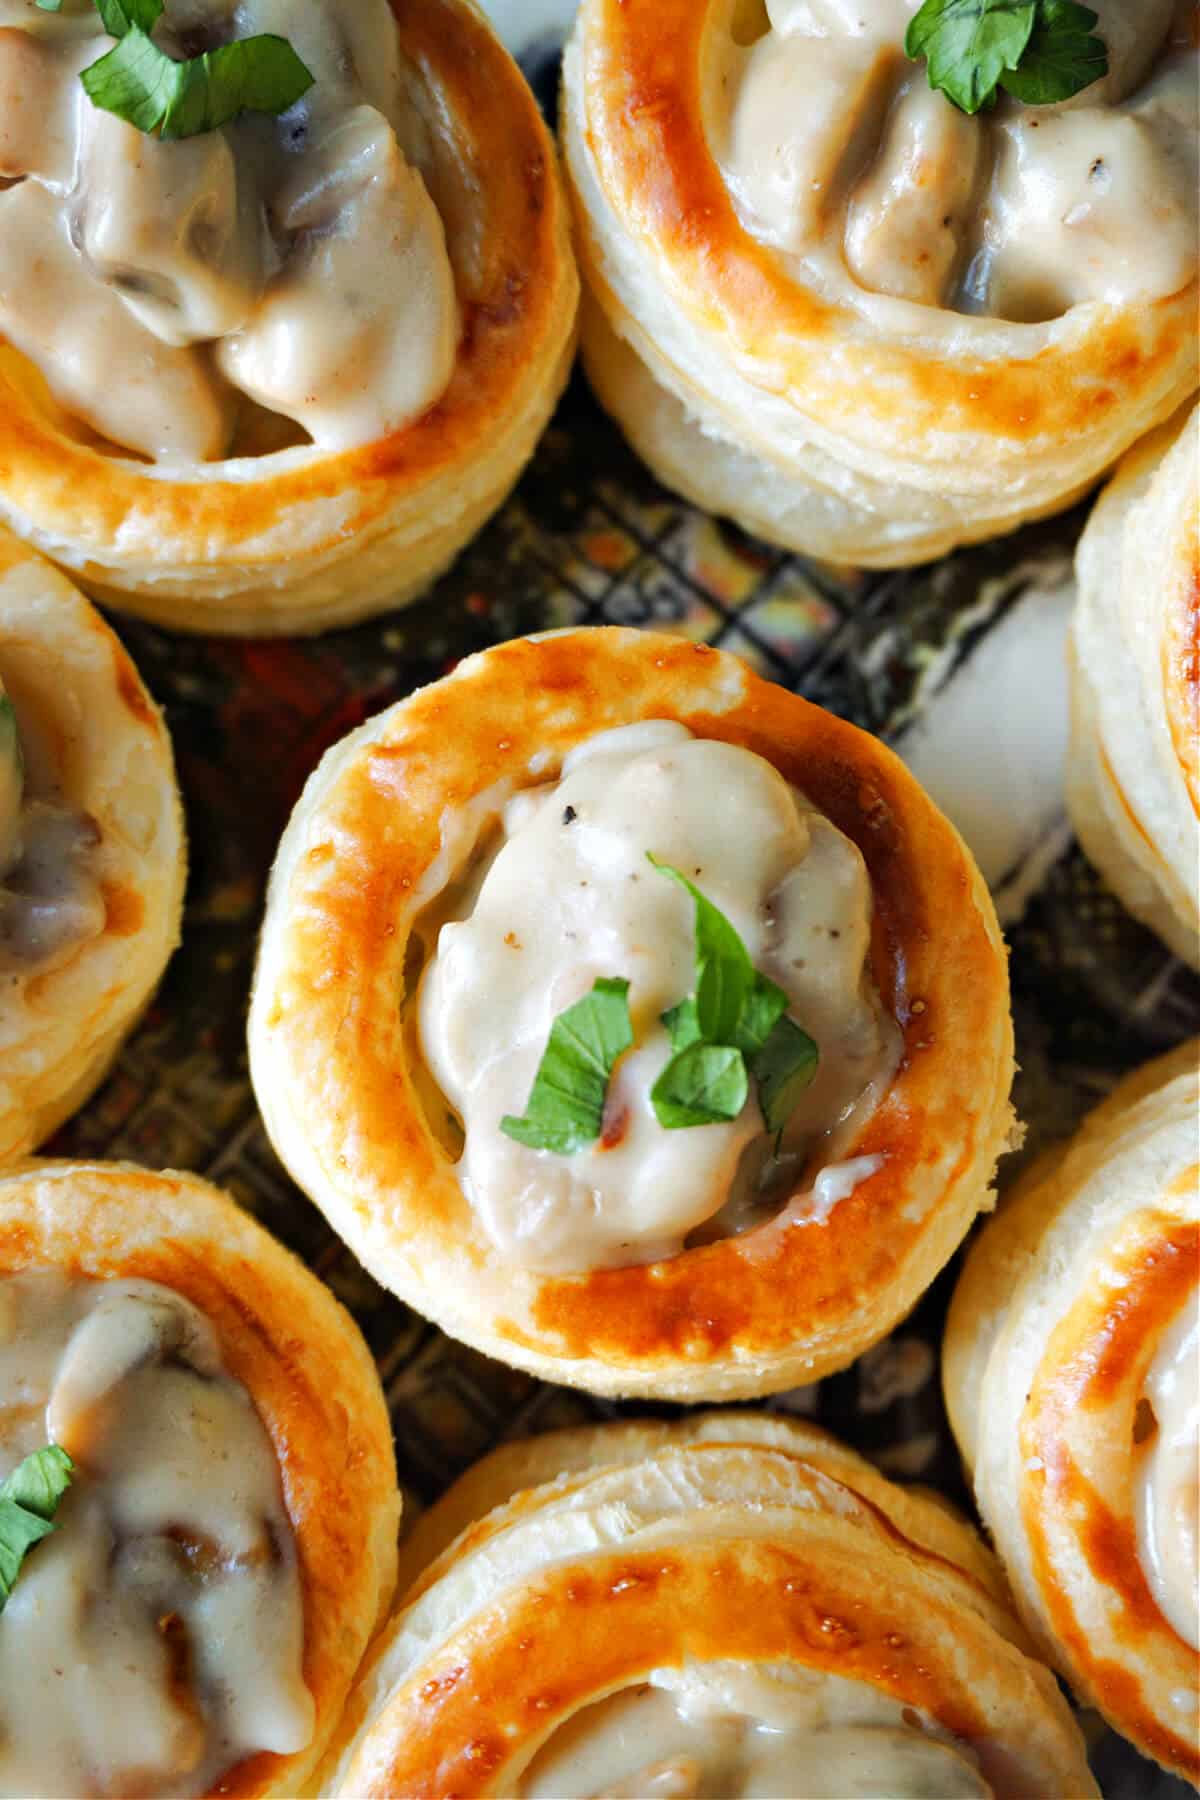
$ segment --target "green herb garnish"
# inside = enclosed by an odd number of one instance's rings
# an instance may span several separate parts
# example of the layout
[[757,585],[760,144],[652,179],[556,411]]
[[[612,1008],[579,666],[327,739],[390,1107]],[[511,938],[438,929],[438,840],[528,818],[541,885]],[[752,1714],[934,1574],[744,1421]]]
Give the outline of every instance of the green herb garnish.
[[662,1015],[674,1053],[650,1092],[658,1122],[667,1130],[730,1120],[738,1115],[747,1097],[749,1072],[758,1083],[758,1097],[767,1131],[779,1135],[803,1091],[815,1077],[820,1055],[813,1039],[786,1016],[788,1000],[783,989],[755,969],[743,942],[730,922],[682,872],[648,853],[652,867],[682,887],[692,898],[695,910],[696,974],[695,993]]
[[651,1100],[659,1123],[666,1129],[680,1129],[727,1121],[739,1116],[748,1094],[748,1078],[744,1056],[736,1047],[716,1045],[696,1040],[673,1056],[651,1089]]
[[1104,41],[1091,34],[1099,19],[1093,10],[1072,0],[926,0],[907,26],[905,53],[915,60],[926,58],[929,82],[966,113],[973,114],[994,101],[999,86],[1027,104],[1050,104],[1066,100],[1105,75],[1109,69]]
[[71,1482],[74,1466],[71,1457],[57,1445],[51,1445],[26,1458],[0,1486],[0,1612],[4,1608],[19,1575],[26,1555],[36,1544],[55,1530],[54,1517],[60,1502]]
[[819,1062],[819,1053],[815,1041],[788,1017],[781,1017],[751,1063],[758,1086],[758,1099],[768,1133],[777,1135],[782,1131],[802,1094],[815,1078]]
[[180,62],[167,55],[148,35],[163,12],[163,0],[94,0],[106,29],[118,40],[113,49],[82,72],[81,81],[92,102],[147,133],[157,133],[164,139],[186,138],[214,130],[248,111],[279,115],[298,101],[315,80],[293,47],[283,38],[270,33],[240,39]]
[[[648,853],[650,864],[689,893],[695,908],[696,991],[661,1016],[674,1052],[651,1089],[650,1097],[659,1125],[671,1130],[729,1121],[742,1111],[753,1075],[766,1128],[777,1136],[816,1072],[819,1058],[816,1043],[786,1015],[787,996],[783,989],[755,969],[740,936],[718,908],[678,870]],[[522,1117],[506,1115],[499,1124],[505,1135],[530,1148],[570,1155],[601,1137],[609,1081],[617,1060],[633,1043],[627,979],[600,978],[586,997],[555,1019]]]
[[1040,0],[1032,34],[1018,67],[1005,75],[1001,85],[1017,99],[1028,105],[1046,105],[1062,102],[1108,74],[1108,56],[1103,40],[1092,33],[1098,17],[1093,10],[1072,0]]
[[504,1116],[499,1128],[512,1139],[531,1148],[571,1155],[600,1136],[609,1079],[619,1057],[634,1042],[627,997],[630,982],[620,978],[599,978],[590,993],[555,1019],[522,1117]]
[[164,0],[94,0],[95,6],[107,31],[115,38],[121,39],[130,31],[136,29],[148,35],[164,11]]

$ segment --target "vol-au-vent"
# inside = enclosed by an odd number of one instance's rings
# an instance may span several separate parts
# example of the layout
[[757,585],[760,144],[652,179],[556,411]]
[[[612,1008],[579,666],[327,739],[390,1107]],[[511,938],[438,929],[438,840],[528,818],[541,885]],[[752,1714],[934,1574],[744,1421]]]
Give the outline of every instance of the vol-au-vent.
[[309,782],[282,843],[270,890],[250,1020],[251,1069],[264,1118],[283,1159],[376,1277],[466,1341],[518,1364],[597,1391],[704,1397],[769,1392],[844,1365],[910,1308],[983,1207],[1010,1129],[1011,1031],[1004,952],[986,890],[959,837],[879,741],[759,679],[734,658],[652,634],[583,629],[497,647],[372,721],[332,750]]
[[1020,1611],[1046,1655],[1084,1699],[1145,1754],[1193,1782],[1200,1773],[1200,1311],[1200,1172],[1196,1128],[1200,1089],[1200,1042],[1193,1040],[1131,1075],[1085,1121],[1073,1139],[1035,1164],[972,1247],[949,1313],[943,1363],[949,1414]]
[[[245,1389],[227,1376],[211,1325],[195,1308],[159,1283],[95,1282],[37,1270],[0,1277],[0,1454],[13,1469],[52,1442],[73,1460],[72,1486],[56,1510],[54,1534],[29,1553],[0,1620],[0,1786],[8,1793],[207,1793],[229,1769],[256,1752],[296,1754],[312,1741],[315,1708],[303,1678],[303,1606],[295,1548],[274,1451]],[[64,1657],[94,1670],[90,1680],[70,1682],[64,1696],[55,1677]]]
[[120,1165],[27,1162],[0,1179],[0,1793],[82,1797],[294,1794],[325,1749],[366,1644],[392,1595],[398,1503],[387,1414],[373,1366],[357,1330],[322,1285],[219,1192],[192,1176],[160,1175]]
[[61,574],[0,529],[0,1165],[35,1148],[89,1097],[150,999],[178,937],[184,884],[184,829],[169,740],[164,723],[122,646],[100,617]]
[[1178,956],[1200,969],[1200,651],[1200,411],[1187,409],[1125,458],[1094,508],[1076,554],[1078,599],[1071,630],[1071,737],[1067,789],[1068,809],[1084,850],[1127,907],[1161,936]]
[[699,505],[731,514],[768,539],[830,560],[884,567],[918,562],[1063,507],[1197,388],[1197,14],[1192,2],[1099,0],[1095,9],[1025,5],[972,11],[937,0],[584,0],[565,59],[564,135],[586,281],[584,357],[599,396],[655,471]]
[[80,77],[113,49],[99,11],[87,0],[38,33],[24,4],[0,38],[0,85],[8,115],[0,174],[16,184],[0,195],[0,332],[39,369],[61,406],[111,444],[169,464],[217,460],[271,429],[259,411],[292,422],[321,448],[352,448],[400,428],[439,399],[450,379],[460,324],[442,219],[396,135],[405,127],[398,37],[386,0],[363,0],[341,13],[326,0],[244,0],[167,8],[152,40],[177,57],[269,32],[283,35],[302,59],[313,85],[281,118],[248,111],[216,129],[180,140],[157,136],[92,100]]
[[820,1430],[786,1419],[733,1410],[676,1422],[601,1426],[504,1446],[475,1467],[423,1518],[401,1557],[411,1584],[369,1658],[319,1782],[321,1793],[349,1798],[427,1792],[548,1800],[804,1797],[808,1800],[1022,1800],[1096,1794],[1079,1732],[1049,1672],[1031,1658],[994,1560],[967,1522],[926,1494],[906,1493]]
[[29,0],[4,0],[0,7],[0,391],[7,520],[106,596],[168,624],[219,631],[316,629],[412,596],[463,544],[514,481],[561,387],[572,342],[576,285],[550,139],[519,74],[474,7],[452,0],[393,6],[383,0],[148,0],[126,7],[74,0],[50,11]]

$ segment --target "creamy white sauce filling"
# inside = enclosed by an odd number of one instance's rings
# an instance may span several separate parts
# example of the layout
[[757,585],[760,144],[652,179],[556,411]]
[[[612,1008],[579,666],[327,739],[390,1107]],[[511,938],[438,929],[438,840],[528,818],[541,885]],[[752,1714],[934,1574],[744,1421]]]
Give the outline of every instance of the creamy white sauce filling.
[[107,912],[94,856],[102,838],[94,819],[65,805],[53,781],[46,779],[43,757],[34,759],[34,779],[28,768],[15,709],[0,680],[0,981],[48,971],[104,930]]
[[175,53],[269,31],[288,38],[317,79],[307,96],[279,120],[254,114],[198,138],[166,143],[91,105],[78,73],[112,46],[92,5],[60,15],[42,13],[27,0],[0,0],[0,332],[36,366],[65,410],[108,440],[158,461],[182,463],[216,459],[265,438],[248,402],[301,428],[323,449],[346,449],[378,438],[419,416],[437,401],[451,379],[459,334],[458,306],[441,217],[395,134],[408,131],[397,36],[388,0],[240,0],[172,0],[156,37]]
[[517,1792],[525,1800],[761,1800],[984,1800],[992,1792],[966,1749],[934,1734],[930,1721],[864,1683],[796,1669],[774,1671],[746,1665],[718,1664],[684,1671],[659,1671],[644,1685],[624,1690],[585,1709],[553,1734],[527,1770]]
[[1142,1449],[1135,1477],[1135,1511],[1139,1554],[1144,1573],[1160,1610],[1176,1632],[1194,1648],[1200,1649],[1200,1292],[1195,1292],[1166,1331],[1145,1380],[1143,1397],[1153,1411],[1156,1427]]
[[1168,0],[1094,0],[1110,63],[1110,75],[1059,107],[1026,107],[1007,97],[971,118],[929,87],[925,68],[904,58],[902,39],[920,0],[768,0],[769,30],[750,46],[728,45],[712,88],[709,124],[713,146],[747,229],[795,260],[820,291],[851,291],[1016,320],[1047,320],[1086,300],[1118,305],[1176,294],[1194,279],[1197,265],[1198,61],[1187,23],[1195,8]]
[[77,1462],[73,1483],[57,1511],[58,1530],[31,1551],[0,1620],[0,1795],[60,1797],[209,1794],[241,1759],[260,1751],[298,1752],[313,1735],[313,1703],[302,1677],[303,1607],[295,1550],[273,1447],[247,1393],[224,1371],[213,1327],[194,1307],[166,1288],[140,1281],[92,1282],[40,1271],[0,1278],[0,1478],[49,1440],[61,1444]]
[[[558,1272],[642,1263],[674,1256],[698,1227],[715,1237],[762,1222],[811,1155],[831,1164],[881,1096],[899,1060],[899,1029],[883,1012],[867,968],[873,900],[860,851],[761,758],[736,746],[695,738],[680,724],[656,721],[597,735],[570,752],[558,781],[520,793],[505,807],[500,844],[441,929],[419,993],[420,1042],[427,1065],[465,1125],[461,1184],[487,1234],[505,1256],[527,1267]],[[649,1092],[671,1054],[661,1015],[695,989],[694,907],[690,897],[648,864],[647,851],[682,870],[732,922],[756,967],[786,990],[791,1016],[817,1041],[821,1063],[784,1133],[782,1165],[774,1163],[753,1086],[740,1115],[732,1122],[668,1131],[657,1122]],[[555,1017],[590,991],[599,977],[626,977],[635,1043],[612,1073],[602,1138],[571,1156],[525,1148],[499,1130],[505,1114],[522,1115]],[[829,1177],[825,1210],[851,1189]]]

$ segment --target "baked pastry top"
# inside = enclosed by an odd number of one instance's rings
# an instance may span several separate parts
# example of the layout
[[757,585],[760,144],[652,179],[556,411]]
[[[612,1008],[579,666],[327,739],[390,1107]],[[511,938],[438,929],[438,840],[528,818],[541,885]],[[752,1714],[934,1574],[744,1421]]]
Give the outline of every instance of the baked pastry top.
[[298,427],[321,449],[351,449],[390,434],[435,404],[448,386],[461,327],[442,219],[400,139],[417,129],[403,94],[399,41],[387,0],[359,0],[350,8],[319,0],[209,0],[167,10],[156,39],[173,54],[193,54],[207,32],[214,45],[266,31],[285,36],[318,82],[281,119],[249,113],[203,135],[173,141],[152,135],[88,100],[79,73],[112,47],[101,16],[89,0],[40,16],[27,5],[7,5],[0,45],[0,87],[6,118],[0,176],[15,184],[0,194],[0,333],[38,369],[63,409],[101,439],[152,460],[186,465],[236,454],[236,433],[267,433],[267,424],[245,402]]
[[960,839],[881,743],[759,679],[733,658],[654,634],[587,629],[501,645],[372,721],[329,753],[297,806],[274,869],[251,1011],[251,1068],[263,1116],[284,1161],[375,1275],[455,1334],[502,1358],[596,1390],[704,1397],[775,1390],[847,1362],[907,1310],[988,1200],[992,1171],[1010,1130],[1011,1031],[1003,950],[986,891]]
[[1200,969],[1200,896],[1195,875],[1200,862],[1200,614],[1200,412],[1187,408],[1128,455],[1095,506],[1079,545],[1077,560],[1078,601],[1071,630],[1072,735],[1067,792],[1069,811],[1085,851],[1130,910],[1160,934],[1179,957]]
[[1200,1344],[1200,1169],[1195,1136],[1200,1090],[1200,1044],[1195,1039],[1126,1078],[1069,1143],[1034,1164],[970,1251],[949,1315],[942,1364],[951,1420],[1023,1618],[1045,1654],[1077,1691],[1145,1754],[1194,1782],[1200,1774],[1200,1527],[1196,1471],[1200,1448],[1200,1399],[1196,1378]]
[[100,617],[62,575],[0,528],[0,1163],[33,1149],[86,1100],[145,1006],[178,939],[184,880],[184,828],[170,745],[162,718],[122,646]]
[[945,1795],[947,1800],[1095,1794],[1077,1730],[1048,1672],[1030,1659],[993,1559],[973,1530],[938,1499],[898,1488],[821,1431],[791,1420],[733,1411],[664,1424],[618,1425],[552,1434],[489,1456],[423,1518],[404,1566],[414,1578],[367,1664],[319,1783],[326,1795],[445,1794],[523,1796],[812,1796]]
[[[196,1178],[111,1165],[27,1162],[0,1177],[0,1476],[8,1479],[0,1572],[0,1788],[11,1794],[294,1795],[329,1741],[364,1649],[393,1593],[398,1502],[387,1413],[372,1362],[355,1327],[324,1287],[218,1191]],[[47,1515],[44,1495],[26,1495],[33,1512],[18,1513],[8,1495],[40,1456],[66,1463],[69,1479],[47,1522],[12,1558],[18,1528]]]
[[[749,9],[712,13],[705,131],[739,217],[753,237],[792,259],[797,277],[821,295],[869,308],[873,295],[884,321],[889,299],[974,318],[1031,323],[1053,320],[1086,301],[1116,307],[1168,298],[1189,288],[1197,274],[1195,64],[1182,10],[1173,0],[1099,1],[1096,29],[1107,50],[1108,73],[1057,106],[1025,104],[1011,95],[969,116],[931,86],[924,67],[904,59],[904,35],[916,9],[910,0],[767,0],[765,33],[749,38]],[[949,316],[937,328],[953,332]]]
[[0,17],[0,506],[10,525],[81,575],[90,590],[168,624],[222,631],[314,630],[411,596],[450,560],[514,481],[563,383],[572,350],[577,286],[551,140],[519,72],[474,6],[454,0],[174,0],[154,25],[148,53],[179,61],[265,39],[288,44],[313,84],[280,116],[249,110],[190,137],[142,129],[91,100],[80,80],[116,48],[91,0],[71,0],[52,13],[27,0],[2,0]]
[[584,0],[565,62],[564,136],[590,301],[584,328],[585,359],[599,394],[655,469],[704,507],[731,512],[758,533],[804,552],[879,567],[919,561],[1064,506],[1197,387],[1197,59],[1194,5],[1099,6],[1110,73],[1060,105],[1027,105],[1009,95],[971,117],[958,110],[903,51],[918,0],[711,0],[707,3]]

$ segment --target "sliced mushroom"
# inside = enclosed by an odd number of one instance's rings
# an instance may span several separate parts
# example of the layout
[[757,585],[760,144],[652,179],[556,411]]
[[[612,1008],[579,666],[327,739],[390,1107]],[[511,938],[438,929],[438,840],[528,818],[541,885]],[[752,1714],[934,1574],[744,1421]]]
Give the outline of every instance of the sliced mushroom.
[[719,156],[735,198],[769,241],[780,248],[797,253],[819,234],[834,204],[861,169],[878,132],[903,60],[896,46],[798,35],[764,38],[746,52],[727,120],[718,129]]
[[442,393],[453,371],[458,334],[455,292],[440,219],[419,175],[406,164],[385,119],[372,108],[358,107],[306,155],[291,190],[283,192],[277,208],[276,229],[291,239],[290,253],[247,329],[220,344],[216,359],[227,377],[260,404],[299,422],[323,448],[349,448],[400,426],[418,416]]
[[845,243],[847,263],[855,276],[869,290],[932,306],[942,302],[951,288],[972,221],[971,210],[984,157],[985,137],[974,123],[919,77],[907,83],[891,112],[879,155],[852,195],[848,212]]
[[221,455],[230,441],[234,412],[233,396],[214,377],[206,358],[198,350],[170,348],[144,332],[111,289],[88,274],[70,240],[59,200],[47,189],[29,180],[0,194],[0,333],[37,364],[60,404],[104,437],[154,459],[205,461]]
[[375,0],[338,7],[313,6],[310,0],[241,0],[236,9],[236,30],[238,37],[267,32],[283,36],[293,45],[319,84],[300,105],[323,111],[330,102],[342,107],[352,98],[363,98],[383,113],[395,107],[399,84],[399,42],[391,9]]
[[1166,41],[1175,10],[1175,0],[1087,0],[1099,19],[1093,31],[1104,41],[1108,60],[1108,74],[1063,103],[1073,109],[1115,104],[1134,93],[1150,72]]
[[103,49],[105,41],[101,36],[65,43],[37,36],[23,28],[0,30],[0,180],[13,180],[30,175],[65,192],[74,179],[76,119],[85,98],[76,76]]
[[233,147],[224,132],[169,143],[140,131],[107,112],[88,107],[80,142],[78,242],[93,273],[114,291],[131,314],[163,343],[180,347],[235,332],[249,317],[265,284],[270,244],[254,182],[240,177]]
[[1022,320],[1055,317],[1071,305],[1090,300],[1116,304],[1178,292],[1194,278],[1197,254],[1197,220],[1192,159],[1172,154],[1171,142],[1147,120],[1129,113],[1085,109],[1022,115],[1003,124],[987,237],[990,249],[986,303],[1000,317]]
[[106,1428],[109,1398],[128,1377],[149,1362],[175,1356],[209,1372],[219,1366],[211,1333],[183,1301],[131,1292],[127,1284],[114,1284],[75,1328],[62,1357],[47,1407],[47,1427],[50,1439],[84,1462],[94,1453],[98,1437]]

